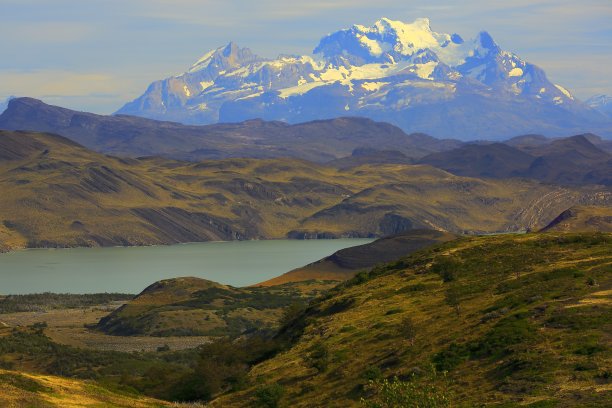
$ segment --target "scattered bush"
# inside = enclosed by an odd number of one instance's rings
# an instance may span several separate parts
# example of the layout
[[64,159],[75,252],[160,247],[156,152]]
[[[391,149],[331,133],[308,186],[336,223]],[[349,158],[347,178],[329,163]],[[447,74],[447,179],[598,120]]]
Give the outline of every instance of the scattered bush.
[[417,330],[415,325],[411,317],[407,316],[400,322],[399,329],[399,335],[409,341],[413,346],[415,338],[417,334]]
[[375,366],[369,366],[364,372],[362,376],[365,379],[369,381],[373,381],[378,380],[382,378],[382,373],[379,367]]
[[329,363],[329,352],[326,346],[321,342],[317,342],[311,347],[310,352],[307,359],[310,366],[318,370],[318,372],[324,372],[327,370]]
[[431,271],[440,275],[444,282],[452,282],[456,279],[461,267],[461,263],[458,261],[448,256],[438,256],[435,260],[431,267]]

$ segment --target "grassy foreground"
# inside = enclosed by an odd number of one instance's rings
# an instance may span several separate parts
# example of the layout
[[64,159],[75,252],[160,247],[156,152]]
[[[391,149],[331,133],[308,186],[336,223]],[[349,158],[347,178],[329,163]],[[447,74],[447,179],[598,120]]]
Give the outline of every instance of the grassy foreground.
[[[300,309],[295,305],[285,308],[278,331],[262,330],[234,339],[221,339],[193,350],[176,351],[161,349],[152,353],[126,353],[85,350],[53,343],[40,328],[0,329],[0,367],[13,371],[0,373],[0,405],[29,406],[70,406],[71,401],[85,401],[82,406],[167,406],[162,402],[137,397],[138,393],[171,401],[208,401],[212,407],[362,407],[374,408],[407,407],[609,407],[612,402],[611,366],[612,312],[612,233],[540,233],[536,234],[465,237],[429,247],[404,258],[358,274]],[[203,290],[213,288],[230,301],[228,289],[208,284]],[[247,298],[232,292],[233,302]],[[181,294],[163,289],[164,296]]]

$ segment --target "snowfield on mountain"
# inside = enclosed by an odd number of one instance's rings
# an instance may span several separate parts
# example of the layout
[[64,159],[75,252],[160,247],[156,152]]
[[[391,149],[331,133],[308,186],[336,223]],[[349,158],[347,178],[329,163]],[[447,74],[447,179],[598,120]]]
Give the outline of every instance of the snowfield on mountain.
[[382,18],[370,27],[358,25],[326,35],[314,50],[313,56],[280,56],[276,59],[262,58],[232,42],[225,46],[208,52],[183,74],[152,83],[143,95],[122,107],[117,113],[194,124],[241,121],[256,118],[285,121],[291,123],[342,116],[361,116],[392,123],[409,132],[425,132],[438,137],[501,139],[523,133],[535,133],[558,136],[587,131],[607,136],[612,135],[612,118],[578,100],[565,88],[549,81],[542,69],[501,48],[486,31],[480,32],[474,39],[464,40],[460,35],[439,33],[431,29],[429,19],[421,18],[409,23]]

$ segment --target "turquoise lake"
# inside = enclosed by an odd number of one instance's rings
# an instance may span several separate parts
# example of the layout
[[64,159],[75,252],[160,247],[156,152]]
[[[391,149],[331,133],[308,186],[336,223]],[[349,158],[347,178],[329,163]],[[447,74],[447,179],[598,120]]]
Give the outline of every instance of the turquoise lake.
[[266,280],[329,255],[343,248],[369,243],[372,239],[338,239],[334,240],[272,240],[194,243],[165,246],[55,249],[32,249],[0,254],[0,294],[18,294],[48,292],[67,293],[87,293],[110,292],[138,293],[157,280],[185,276],[194,276],[234,286],[246,286]]

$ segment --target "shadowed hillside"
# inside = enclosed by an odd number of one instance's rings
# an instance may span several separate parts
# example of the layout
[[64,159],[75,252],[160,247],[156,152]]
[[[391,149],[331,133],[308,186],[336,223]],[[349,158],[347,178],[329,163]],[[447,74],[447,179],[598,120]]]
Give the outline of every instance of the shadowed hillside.
[[192,126],[171,122],[165,122],[125,115],[107,116],[75,111],[46,104],[33,98],[16,98],[11,100],[6,111],[0,115],[0,129],[48,132],[63,135],[93,150],[114,155],[134,157],[154,155],[192,161],[238,157],[270,158],[275,157],[293,157],[319,162],[323,162],[349,155],[353,149],[362,147],[399,150],[410,157],[417,157],[458,146],[461,142],[454,140],[441,140],[419,133],[409,135],[392,125],[363,118],[342,118],[315,121],[292,125],[277,121],[251,120],[239,123]]
[[605,185],[612,185],[612,155],[592,143],[585,134],[551,141],[536,135],[512,138],[508,143],[478,144],[465,145],[453,150],[431,154],[423,158],[419,162],[437,167],[458,175],[476,177],[500,178],[521,177],[564,185],[598,184]]

